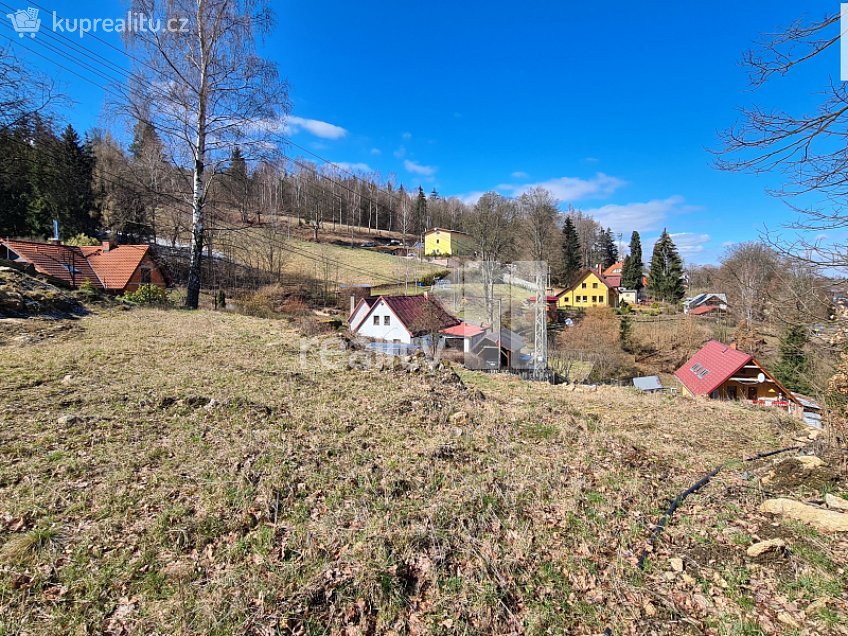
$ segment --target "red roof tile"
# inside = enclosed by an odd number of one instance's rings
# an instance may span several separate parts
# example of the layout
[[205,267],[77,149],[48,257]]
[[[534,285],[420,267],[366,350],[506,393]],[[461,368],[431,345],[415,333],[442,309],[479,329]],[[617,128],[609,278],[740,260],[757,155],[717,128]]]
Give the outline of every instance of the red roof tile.
[[433,330],[437,331],[458,325],[460,321],[445,311],[437,301],[425,295],[418,295],[414,296],[381,296],[370,306],[370,310],[353,330],[355,333],[364,324],[381,300],[391,309],[412,336],[422,335]]
[[111,290],[120,290],[124,289],[148,252],[150,247],[146,245],[118,245],[104,252],[102,246],[85,246],[81,248],[93,269],[97,274],[106,289]]
[[79,247],[29,241],[6,240],[1,243],[19,256],[18,262],[30,264],[40,273],[63,281],[70,285],[78,286],[86,281],[97,287],[103,288],[102,282]]
[[387,296],[381,297],[406,327],[414,337],[428,332],[435,326],[438,330],[458,325],[460,321],[445,311],[437,301],[424,295],[415,296]]
[[703,305],[692,309],[689,311],[689,315],[693,315],[697,316],[700,315],[704,315],[715,311],[719,311],[720,307],[713,305]]
[[693,395],[709,395],[731,377],[736,372],[752,360],[752,356],[739,350],[733,349],[718,341],[710,341],[675,372],[675,375]]
[[478,326],[463,322],[458,325],[441,330],[441,333],[449,336],[462,337],[464,338],[471,337],[484,333],[484,329]]
[[[604,276],[607,277],[621,274],[623,267],[623,261],[620,261],[613,264],[609,267],[604,270],[603,273]],[[615,271],[618,270],[618,272]]]
[[149,251],[149,245],[121,245],[104,252],[102,246],[85,246],[81,247],[29,241],[5,240],[2,244],[19,256],[19,261],[31,264],[41,273],[62,280],[71,285],[77,286],[86,281],[99,288],[118,291],[123,290]]

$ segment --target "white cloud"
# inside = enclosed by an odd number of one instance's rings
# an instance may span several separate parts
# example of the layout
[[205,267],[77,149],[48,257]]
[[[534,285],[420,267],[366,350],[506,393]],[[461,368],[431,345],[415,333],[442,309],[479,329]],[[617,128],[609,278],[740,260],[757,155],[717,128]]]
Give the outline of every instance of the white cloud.
[[404,132],[402,135],[402,139],[406,140],[410,140],[412,138],[412,134],[409,132]]
[[703,233],[680,232],[682,233],[670,233],[670,236],[682,256],[686,257],[690,257],[704,251],[705,245],[710,239],[710,235]]
[[351,173],[365,173],[372,172],[372,168],[367,163],[361,162],[356,162],[352,163],[346,162],[333,162],[333,165],[337,166],[343,171]]
[[518,179],[525,179],[529,177],[529,174],[523,171],[516,171],[511,173],[511,177]]
[[469,205],[475,205],[480,198],[486,193],[483,191],[476,191],[465,194],[457,195],[456,194],[456,198],[463,202],[464,204]]
[[624,180],[598,172],[595,176],[589,179],[574,177],[561,177],[541,182],[526,184],[501,184],[496,189],[508,191],[514,196],[518,196],[534,188],[540,187],[546,189],[556,198],[565,202],[570,202],[588,198],[602,198],[610,195],[625,184]]
[[623,204],[609,204],[594,208],[583,210],[587,215],[591,216],[603,226],[612,228],[614,232],[621,232],[628,235],[632,230],[643,231],[658,229],[662,221],[666,219],[672,213],[692,210],[693,206],[687,206],[682,196],[672,196],[665,199],[657,199],[644,202],[638,202]]
[[431,176],[436,173],[437,168],[433,166],[429,166],[417,163],[408,159],[404,161],[404,167],[408,172],[419,175],[426,176]]
[[346,136],[348,132],[345,128],[323,121],[294,116],[290,116],[285,119],[283,127],[283,131],[291,134],[295,134],[300,131],[304,130],[320,138],[334,140],[342,138]]
[[374,156],[378,156],[381,155],[381,150],[378,148],[374,147],[370,149],[370,154]]

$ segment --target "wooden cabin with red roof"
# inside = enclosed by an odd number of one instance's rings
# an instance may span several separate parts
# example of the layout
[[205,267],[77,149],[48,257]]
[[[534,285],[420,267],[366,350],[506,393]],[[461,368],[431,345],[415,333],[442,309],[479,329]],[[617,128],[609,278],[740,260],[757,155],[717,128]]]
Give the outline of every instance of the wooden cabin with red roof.
[[142,285],[149,284],[166,287],[166,280],[160,268],[153,259],[148,245],[115,245],[106,240],[100,246],[72,246],[53,241],[49,243],[19,240],[0,240],[0,258],[16,263],[73,288],[77,288],[86,283],[106,292],[118,294],[135,291]]
[[713,399],[745,401],[759,406],[780,408],[794,414],[803,415],[804,407],[800,400],[769,372],[751,355],[712,339],[674,373],[683,388],[683,394],[693,396],[705,396]]

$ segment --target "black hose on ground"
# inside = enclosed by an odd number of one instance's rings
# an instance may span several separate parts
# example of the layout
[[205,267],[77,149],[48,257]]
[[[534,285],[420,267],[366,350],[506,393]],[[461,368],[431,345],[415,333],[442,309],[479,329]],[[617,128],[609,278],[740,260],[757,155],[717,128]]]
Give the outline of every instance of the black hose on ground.
[[[636,565],[640,569],[644,569],[644,565],[647,558],[657,539],[664,529],[671,517],[683,501],[690,495],[698,491],[704,486],[728,464],[725,463],[718,466],[689,488],[676,496],[664,514],[654,528],[648,540],[648,544],[641,554]],[[798,450],[802,448],[800,445],[762,453],[742,460],[747,462],[772,456],[794,450]]]

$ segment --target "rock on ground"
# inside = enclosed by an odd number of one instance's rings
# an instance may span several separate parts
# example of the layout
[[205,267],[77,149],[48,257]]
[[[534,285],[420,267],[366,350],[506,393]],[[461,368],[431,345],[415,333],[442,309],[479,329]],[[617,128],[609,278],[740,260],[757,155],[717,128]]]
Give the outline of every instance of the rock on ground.
[[826,532],[848,532],[848,514],[819,508],[786,498],[768,499],[759,507],[762,512],[776,514],[805,523],[819,530]]
[[779,538],[769,540],[756,543],[747,548],[747,553],[749,557],[755,558],[769,551],[785,548],[786,544],[784,540]]

